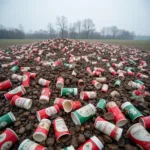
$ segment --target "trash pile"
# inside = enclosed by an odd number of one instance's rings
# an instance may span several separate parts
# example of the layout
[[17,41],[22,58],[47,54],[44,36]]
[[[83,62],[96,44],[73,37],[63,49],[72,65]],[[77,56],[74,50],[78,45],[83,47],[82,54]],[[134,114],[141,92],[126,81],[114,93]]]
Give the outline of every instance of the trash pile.
[[139,147],[144,150],[150,150],[150,101],[149,60],[145,61],[150,56],[150,52],[145,52],[135,49],[117,45],[100,43],[87,43],[83,41],[78,41],[66,39],[55,39],[35,43],[27,45],[16,45],[0,50],[0,150],[61,150],[138,150]]

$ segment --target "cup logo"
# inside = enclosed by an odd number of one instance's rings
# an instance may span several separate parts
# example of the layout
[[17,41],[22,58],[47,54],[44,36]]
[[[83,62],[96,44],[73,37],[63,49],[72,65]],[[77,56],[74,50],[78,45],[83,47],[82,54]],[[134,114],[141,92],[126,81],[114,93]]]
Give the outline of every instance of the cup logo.
[[83,147],[83,150],[92,150],[92,143],[91,142],[87,142]]
[[69,130],[67,128],[64,121],[60,119],[61,120],[56,120],[56,128],[58,132],[64,132]]
[[145,142],[143,141],[148,142],[150,141],[150,134],[144,129],[145,128],[140,125],[139,125],[137,126],[130,131],[131,135],[136,139],[140,141],[141,141]]
[[49,126],[47,122],[41,122],[39,125],[40,128],[45,128],[43,129],[49,130]]
[[7,122],[1,122],[0,124],[0,128],[3,127],[5,127],[7,124]]
[[11,141],[7,141],[9,142],[6,142],[1,146],[1,150],[6,150],[10,149],[11,145],[12,147],[12,142]]
[[49,107],[51,108],[46,108],[46,114],[49,116],[51,116],[57,113],[57,109],[56,111],[55,107]]
[[0,142],[3,142],[4,141],[6,137],[6,133],[4,133],[0,135]]
[[129,111],[129,114],[136,115],[137,114],[136,110],[133,109],[135,108],[131,108]]
[[23,81],[25,81],[29,78],[28,77],[27,75],[23,75]]
[[93,108],[92,110],[90,107],[85,107],[83,108],[82,108],[78,111],[77,111],[81,116],[86,117],[90,116],[90,115],[94,114]]

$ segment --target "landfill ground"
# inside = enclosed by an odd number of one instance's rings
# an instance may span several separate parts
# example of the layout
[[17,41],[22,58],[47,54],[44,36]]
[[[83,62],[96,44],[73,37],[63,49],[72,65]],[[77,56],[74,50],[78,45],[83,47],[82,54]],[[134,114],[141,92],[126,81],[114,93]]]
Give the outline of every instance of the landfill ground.
[[[59,150],[71,145],[77,150],[81,145],[85,143],[88,139],[94,135],[102,142],[104,146],[103,150],[138,150],[136,144],[131,141],[127,135],[127,130],[134,124],[139,122],[138,118],[132,122],[126,114],[121,108],[121,105],[125,102],[130,102],[140,111],[143,116],[150,116],[150,95],[142,95],[143,99],[142,101],[132,98],[132,92],[137,88],[133,88],[128,85],[128,81],[134,81],[139,79],[143,82],[145,87],[144,91],[150,93],[150,52],[141,50],[136,48],[131,48],[120,45],[116,45],[98,42],[89,42],[65,39],[56,39],[52,40],[46,40],[42,42],[36,42],[28,44],[18,42],[12,44],[19,44],[20,45],[14,46],[6,47],[0,42],[1,51],[0,58],[3,56],[10,57],[12,59],[1,59],[0,60],[0,64],[8,64],[17,59],[18,61],[17,67],[30,67],[29,72],[37,73],[36,78],[30,80],[30,86],[25,88],[26,94],[21,97],[32,99],[32,107],[28,110],[11,105],[11,103],[5,99],[4,94],[14,88],[22,84],[22,82],[14,80],[10,77],[15,73],[10,70],[13,66],[11,66],[0,68],[0,82],[10,79],[12,83],[12,88],[5,91],[0,91],[0,116],[1,116],[11,111],[15,116],[17,120],[13,124],[8,127],[15,131],[19,138],[19,141],[10,148],[10,150],[17,150],[22,141],[28,138],[33,141],[33,134],[39,123],[36,116],[36,111],[49,107],[54,105],[55,98],[63,98],[71,100],[77,100],[81,102],[82,106],[84,106],[90,103],[97,105],[99,99],[102,98],[106,100],[106,103],[110,101],[114,101],[128,120],[127,124],[121,127],[123,131],[120,141],[115,141],[114,139],[98,130],[94,126],[95,119],[99,116],[116,125],[114,118],[107,118],[105,114],[109,111],[105,107],[104,111],[97,108],[96,115],[82,125],[76,125],[71,118],[70,113],[65,113],[61,108],[59,113],[49,118],[52,122],[56,117],[62,117],[64,120],[70,132],[71,136],[67,142],[59,143],[57,144],[52,124],[46,141],[38,143],[48,148],[48,150]],[[97,89],[92,85],[92,81],[97,77],[87,72],[87,67],[89,67],[93,73],[95,67],[100,67],[105,70],[101,74],[102,77],[106,77],[106,83],[108,86],[108,92],[102,92],[101,89]],[[42,104],[38,101],[43,87],[38,84],[39,77],[51,81],[49,88],[53,91],[48,104]],[[118,74],[114,75],[111,74],[107,65],[107,59],[110,66],[121,63],[123,65],[114,67],[113,68],[116,72],[119,70],[128,71],[124,68],[129,67],[134,68],[134,75],[130,75],[126,72],[124,75],[124,80],[121,80],[120,86],[115,86],[114,83],[118,79]],[[58,77],[64,77],[64,87],[71,88],[78,88],[78,92],[77,96],[67,95],[69,96],[61,96],[61,90],[56,88],[56,81]],[[97,93],[97,97],[93,99],[85,100],[80,99],[80,91],[94,91]],[[85,81],[85,87],[82,89],[78,87],[78,79]],[[52,63],[49,62],[61,61],[61,66],[51,67]],[[121,95],[113,97],[109,94],[113,91],[116,91]],[[147,78],[138,78],[137,75],[139,72],[149,77]],[[73,68],[64,65],[64,63],[69,63],[67,64],[76,63],[75,67]],[[142,66],[142,69],[138,69],[142,61],[146,62],[148,66]],[[19,69],[15,74],[22,75],[24,74]],[[73,69],[76,75],[72,75]],[[42,50],[42,55],[38,53]],[[38,65],[41,69],[36,69]],[[147,46],[144,50],[148,50]],[[39,56],[41,60],[37,60]],[[146,129],[149,133],[150,130]],[[24,44],[22,47],[20,44]],[[0,133],[4,131],[3,129]]]

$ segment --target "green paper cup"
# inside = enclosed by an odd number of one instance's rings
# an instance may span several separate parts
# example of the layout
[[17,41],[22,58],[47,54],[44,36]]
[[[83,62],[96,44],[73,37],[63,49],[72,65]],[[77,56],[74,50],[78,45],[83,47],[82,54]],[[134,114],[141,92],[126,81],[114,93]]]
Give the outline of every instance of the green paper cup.
[[4,129],[5,128],[9,125],[16,121],[16,119],[13,113],[11,112],[8,113],[0,117],[0,130]]
[[122,104],[121,107],[125,112],[126,114],[127,112],[127,116],[133,121],[138,118],[142,116],[143,116],[130,102],[126,102]]

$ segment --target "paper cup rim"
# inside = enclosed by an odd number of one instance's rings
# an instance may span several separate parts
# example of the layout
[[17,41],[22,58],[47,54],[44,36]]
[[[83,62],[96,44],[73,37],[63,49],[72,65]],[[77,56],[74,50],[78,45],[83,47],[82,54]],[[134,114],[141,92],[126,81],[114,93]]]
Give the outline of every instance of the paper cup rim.
[[37,118],[39,122],[42,120],[38,111],[36,113]]
[[27,107],[26,108],[27,110],[31,108],[32,104],[32,100],[31,99],[27,99],[29,100],[27,103]]
[[[62,105],[65,112],[67,113],[71,112],[72,108],[73,108],[71,102],[71,100],[67,100],[63,102]],[[67,109],[65,107],[65,103],[69,103],[71,106],[69,110],[67,112]]]
[[127,135],[128,135],[132,128],[138,125],[140,125],[144,128],[141,123],[135,123],[137,124],[133,124],[127,131]]
[[98,82],[95,84],[96,89],[100,89],[102,86],[102,84]]
[[[6,130],[10,130],[16,137],[18,141],[19,140],[18,136],[12,129],[8,128],[6,128]],[[4,129],[4,131],[5,131],[5,130]]]
[[[40,132],[35,132],[33,135],[33,139],[38,142],[40,142],[45,141],[47,137],[44,133]],[[41,139],[42,137],[41,141],[38,137],[37,139],[37,136],[40,136]]]
[[75,113],[76,112],[71,112],[71,117],[73,121],[75,124],[76,125],[81,125],[81,123],[79,119]]
[[118,127],[121,127],[125,125],[128,121],[128,120],[124,118],[124,119],[119,120],[116,124]]
[[60,138],[62,138],[64,136],[69,136],[65,138],[66,139],[62,141],[64,142],[68,141],[71,136],[70,133],[65,133],[63,134],[58,137],[56,138],[58,139],[56,139],[58,143],[61,143]]
[[12,84],[10,80],[10,79],[7,80],[10,82],[11,87],[12,89]]
[[100,150],[103,149],[104,146],[103,145],[101,141],[94,135],[94,136],[90,138],[97,146]]
[[13,122],[17,121],[16,120],[15,116],[14,115],[12,112],[9,112],[8,114]]

